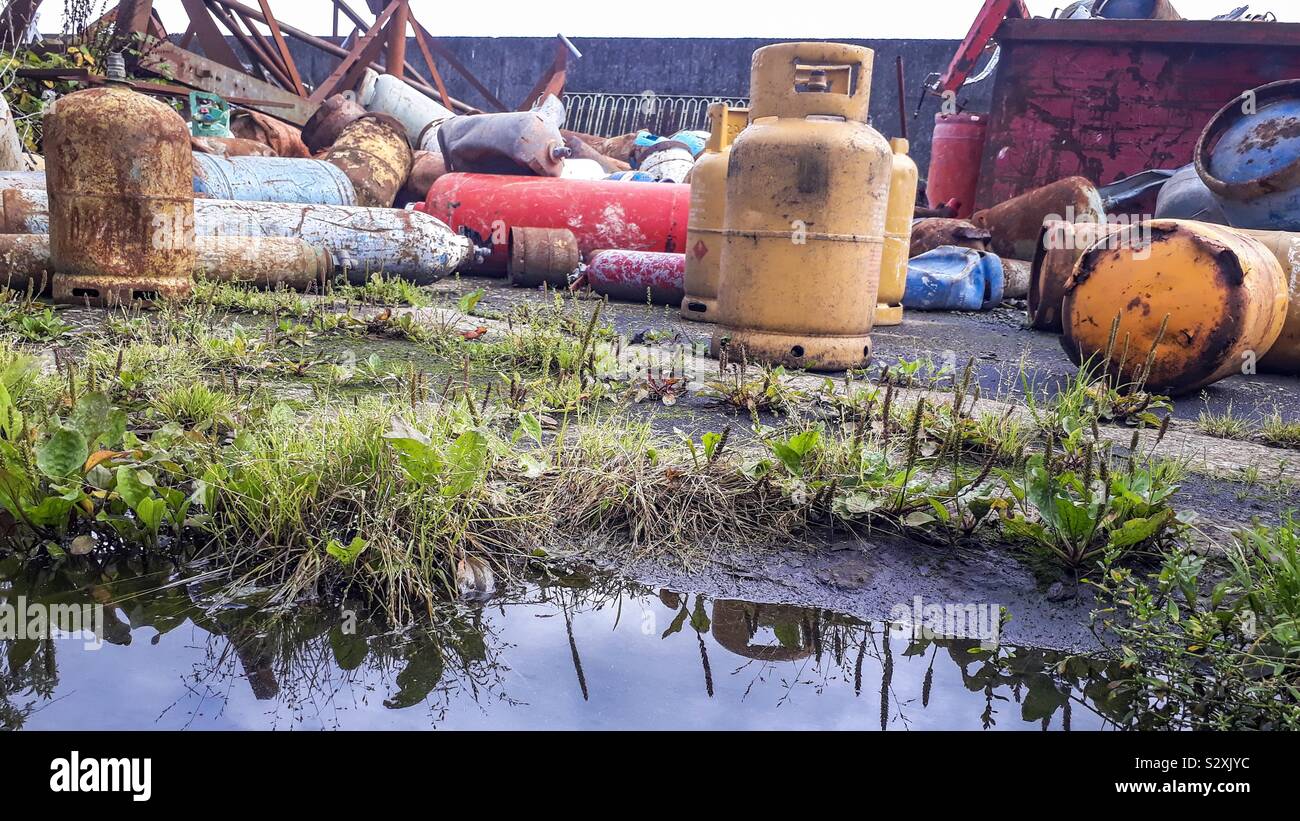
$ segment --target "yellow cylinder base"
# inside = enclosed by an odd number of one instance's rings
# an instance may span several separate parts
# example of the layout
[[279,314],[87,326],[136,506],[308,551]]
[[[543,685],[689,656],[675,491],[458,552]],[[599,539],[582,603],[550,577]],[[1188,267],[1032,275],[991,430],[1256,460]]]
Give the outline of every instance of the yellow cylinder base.
[[904,312],[903,306],[899,305],[893,306],[878,304],[875,311],[874,326],[878,327],[885,326],[896,326],[902,324]]
[[730,361],[739,361],[742,354],[747,361],[807,370],[835,372],[865,367],[870,362],[872,343],[869,335],[831,336],[794,335],[718,326],[711,340],[711,357],[720,358],[724,348]]
[[682,301],[680,309],[681,316],[685,319],[692,321],[713,323],[718,321],[718,301],[716,297],[704,297],[687,294]]

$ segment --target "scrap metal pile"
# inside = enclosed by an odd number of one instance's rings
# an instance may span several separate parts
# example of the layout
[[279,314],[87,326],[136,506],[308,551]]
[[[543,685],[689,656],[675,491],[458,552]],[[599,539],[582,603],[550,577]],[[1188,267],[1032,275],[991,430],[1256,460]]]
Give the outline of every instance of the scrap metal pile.
[[[1075,363],[1104,363],[1120,383],[1184,394],[1249,367],[1300,374],[1300,289],[1300,188],[1300,80],[1281,79],[1227,101],[1205,127],[1189,165],[1149,169],[1108,185],[1084,175],[1069,176],[976,211],[981,165],[989,164],[990,115],[945,110],[937,118],[924,206],[916,204],[921,179],[906,134],[888,141],[868,123],[874,52],[838,43],[787,43],[760,48],[753,56],[749,108],[710,106],[710,131],[599,137],[567,131],[559,95],[572,45],[559,38],[556,61],[517,111],[481,112],[449,96],[431,58],[435,50],[481,87],[410,15],[405,0],[383,4],[369,26],[349,12],[358,29],[350,50],[322,41],[341,56],[326,82],[308,91],[291,62],[281,30],[311,41],[310,35],[277,25],[266,1],[259,12],[227,0],[195,0],[186,37],[142,51],[136,69],[155,70],[167,59],[174,79],[187,85],[189,121],[153,97],[172,88],[130,80],[120,57],[89,88],[58,99],[44,113],[44,171],[0,170],[0,276],[13,288],[50,291],[62,303],[116,305],[187,293],[194,276],[310,290],[338,277],[361,282],[377,271],[424,284],[456,271],[506,277],[520,287],[588,288],[611,298],[679,306],[683,318],[714,324],[712,354],[817,370],[858,369],[870,361],[872,327],[905,323],[904,310],[980,311],[1025,298],[1031,327],[1058,333]],[[953,100],[1004,20],[1036,25],[1018,0],[990,0],[935,92]],[[1059,24],[1085,29],[1127,14],[1155,26],[1187,26],[1167,4],[1101,1],[1075,5]],[[211,71],[216,61],[245,67],[216,28],[220,19],[253,58],[256,77]],[[156,30],[144,4],[124,2],[116,13],[138,33]],[[408,25],[415,31],[432,78],[417,75],[404,53]],[[258,41],[254,20],[269,26],[272,38]],[[183,50],[196,36],[207,57]]]

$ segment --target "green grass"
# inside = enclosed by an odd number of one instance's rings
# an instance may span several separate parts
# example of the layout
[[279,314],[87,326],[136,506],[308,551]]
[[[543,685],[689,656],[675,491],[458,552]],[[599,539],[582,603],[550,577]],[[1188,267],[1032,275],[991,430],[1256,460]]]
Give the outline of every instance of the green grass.
[[1267,444],[1278,447],[1291,448],[1300,448],[1300,422],[1289,422],[1284,420],[1279,413],[1275,412],[1263,420],[1260,425],[1259,432],[1260,439]]

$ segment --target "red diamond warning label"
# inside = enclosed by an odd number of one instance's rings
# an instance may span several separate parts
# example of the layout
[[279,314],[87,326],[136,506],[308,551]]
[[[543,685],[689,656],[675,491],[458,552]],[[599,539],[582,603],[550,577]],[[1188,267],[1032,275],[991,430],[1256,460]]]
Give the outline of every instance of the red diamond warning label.
[[703,258],[708,253],[709,249],[702,240],[698,240],[693,248],[693,252],[697,260]]

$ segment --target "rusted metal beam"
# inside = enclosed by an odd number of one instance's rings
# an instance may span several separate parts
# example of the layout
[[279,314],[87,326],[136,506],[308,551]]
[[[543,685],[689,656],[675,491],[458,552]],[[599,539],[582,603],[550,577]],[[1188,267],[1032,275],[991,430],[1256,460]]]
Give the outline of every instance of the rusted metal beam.
[[139,65],[144,69],[189,87],[218,94],[229,101],[249,100],[242,105],[300,126],[306,123],[319,104],[255,78],[243,71],[233,69],[163,41],[157,44],[141,57]]
[[499,111],[509,111],[509,107],[502,102],[449,50],[438,41],[417,21],[412,18],[412,24],[427,40],[428,47],[440,56],[482,95],[487,102]]
[[448,93],[443,79],[437,67],[425,38],[420,27],[416,24],[413,28],[418,46],[435,83],[438,91],[439,96],[443,105],[452,108],[452,99]]
[[[270,60],[269,55],[264,55],[255,43],[250,39],[226,10],[220,7],[212,6],[208,10],[214,18],[225,26],[230,33],[242,46],[251,64],[251,72],[260,79],[269,82],[268,71],[270,67],[264,64]],[[288,85],[287,79],[276,78],[283,87]],[[276,74],[272,70],[271,77]]]
[[392,0],[378,16],[373,24],[356,42],[353,47],[330,75],[312,94],[309,99],[318,104],[334,94],[355,84],[362,70],[377,57],[384,43],[380,36],[403,0]]
[[406,57],[406,34],[409,17],[409,6],[407,0],[395,0],[398,4],[388,29],[388,42],[385,63],[389,73],[399,78],[403,78],[405,73]]
[[114,38],[115,47],[120,48],[129,42],[133,35],[147,36],[151,25],[153,0],[121,0],[117,6],[116,27]]
[[[285,34],[312,47],[338,57],[345,57],[349,50],[327,40],[315,36],[281,21],[280,26]],[[408,62],[407,71],[414,76],[404,78],[406,83],[422,93],[432,97],[439,93],[428,82],[418,81],[419,75]],[[209,0],[232,10],[240,10],[256,20],[265,21],[261,13],[234,0]],[[461,113],[479,113],[479,109],[456,98],[452,98],[450,107]],[[383,67],[372,61],[368,67],[378,72],[383,72]],[[412,26],[416,24],[412,17]],[[506,110],[503,105],[499,110]],[[458,60],[453,66],[459,65]]]
[[[288,78],[287,69],[274,45],[257,27],[253,20],[241,12],[233,12],[233,17],[241,22],[249,37],[259,48],[269,63],[274,65],[287,80]],[[232,13],[219,6],[211,6],[215,12],[221,10],[228,16],[232,16]],[[293,90],[291,81],[283,83],[288,90]]]
[[196,32],[197,38],[205,56],[209,59],[241,72],[245,71],[244,64],[228,43],[203,0],[180,0]]
[[530,110],[536,102],[548,95],[560,96],[566,83],[568,59],[571,54],[582,56],[569,40],[562,35],[557,35],[555,46],[556,52],[551,66],[543,75],[537,84],[524,99],[517,110],[522,111]]
[[283,64],[293,84],[293,89],[301,96],[306,97],[307,93],[303,84],[298,70],[282,33],[279,25],[270,8],[269,0],[259,0],[260,5],[265,23],[270,30],[272,38],[279,53]]
[[1243,23],[1239,21],[1098,19],[1085,21],[1038,19],[1007,19],[996,32],[998,40],[1078,42],[1103,42],[1118,45],[1143,45],[1159,43],[1219,46],[1224,45],[1256,46],[1273,48],[1300,46],[1300,23]]

